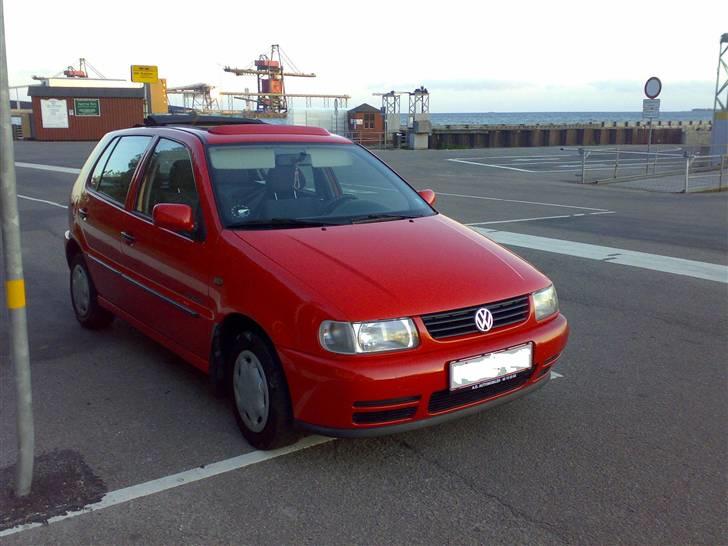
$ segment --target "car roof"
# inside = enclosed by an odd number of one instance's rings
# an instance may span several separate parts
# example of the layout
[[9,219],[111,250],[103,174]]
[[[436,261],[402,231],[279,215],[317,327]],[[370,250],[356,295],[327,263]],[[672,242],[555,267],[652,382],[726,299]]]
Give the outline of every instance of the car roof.
[[179,126],[174,128],[195,134],[202,140],[212,145],[238,143],[267,142],[296,142],[350,144],[348,139],[329,133],[326,129],[315,127],[263,124],[249,125],[230,125],[207,127],[199,127]]
[[347,144],[351,144],[350,140],[330,133],[325,129],[318,127],[299,126],[279,124],[268,124],[259,119],[235,118],[224,116],[186,115],[169,115],[149,116],[144,120],[144,124],[136,127],[147,129],[143,133],[149,134],[148,129],[163,129],[194,134],[202,141],[211,145],[239,143],[268,142],[295,142]]

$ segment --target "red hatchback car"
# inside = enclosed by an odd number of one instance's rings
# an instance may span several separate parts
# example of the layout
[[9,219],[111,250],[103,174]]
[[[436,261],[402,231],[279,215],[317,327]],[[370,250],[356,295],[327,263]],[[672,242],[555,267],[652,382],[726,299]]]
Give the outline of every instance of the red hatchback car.
[[78,321],[87,328],[100,328],[119,316],[209,375],[216,391],[229,391],[235,416],[245,438],[260,450],[279,447],[295,440],[300,429],[333,436],[356,437],[408,430],[476,412],[531,392],[549,382],[549,370],[565,347],[569,330],[550,280],[516,255],[432,209],[436,197],[430,189],[418,192],[369,151],[323,129],[266,124],[253,120],[233,125],[200,118],[193,124],[172,116],[147,118],[146,126],[110,133],[100,141],[84,165],[71,193],[66,244],[72,302]]

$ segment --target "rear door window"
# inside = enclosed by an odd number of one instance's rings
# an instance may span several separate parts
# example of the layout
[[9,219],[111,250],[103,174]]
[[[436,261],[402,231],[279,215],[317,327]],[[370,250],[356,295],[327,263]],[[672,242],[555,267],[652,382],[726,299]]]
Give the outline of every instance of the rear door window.
[[120,204],[124,203],[134,173],[152,139],[150,136],[128,136],[121,138],[111,153],[95,186],[96,191],[108,197],[112,200]]

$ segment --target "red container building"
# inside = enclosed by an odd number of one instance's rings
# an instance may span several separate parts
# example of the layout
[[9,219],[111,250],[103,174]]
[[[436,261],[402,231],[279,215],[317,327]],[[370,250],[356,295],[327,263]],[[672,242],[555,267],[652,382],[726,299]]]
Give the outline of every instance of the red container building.
[[144,114],[144,88],[100,87],[70,87],[39,85],[28,87],[28,94],[32,99],[33,135],[38,140],[50,141],[61,140],[88,141],[98,140],[109,131],[130,127],[142,123]]

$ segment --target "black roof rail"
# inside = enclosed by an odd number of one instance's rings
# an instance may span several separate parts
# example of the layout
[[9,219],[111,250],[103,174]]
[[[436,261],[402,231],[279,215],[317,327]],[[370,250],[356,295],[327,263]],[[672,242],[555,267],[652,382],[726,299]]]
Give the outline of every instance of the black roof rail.
[[151,127],[168,126],[172,125],[203,126],[233,125],[248,124],[264,124],[263,120],[249,118],[214,115],[200,115],[192,113],[190,114],[165,114],[149,115],[145,118],[142,126]]

